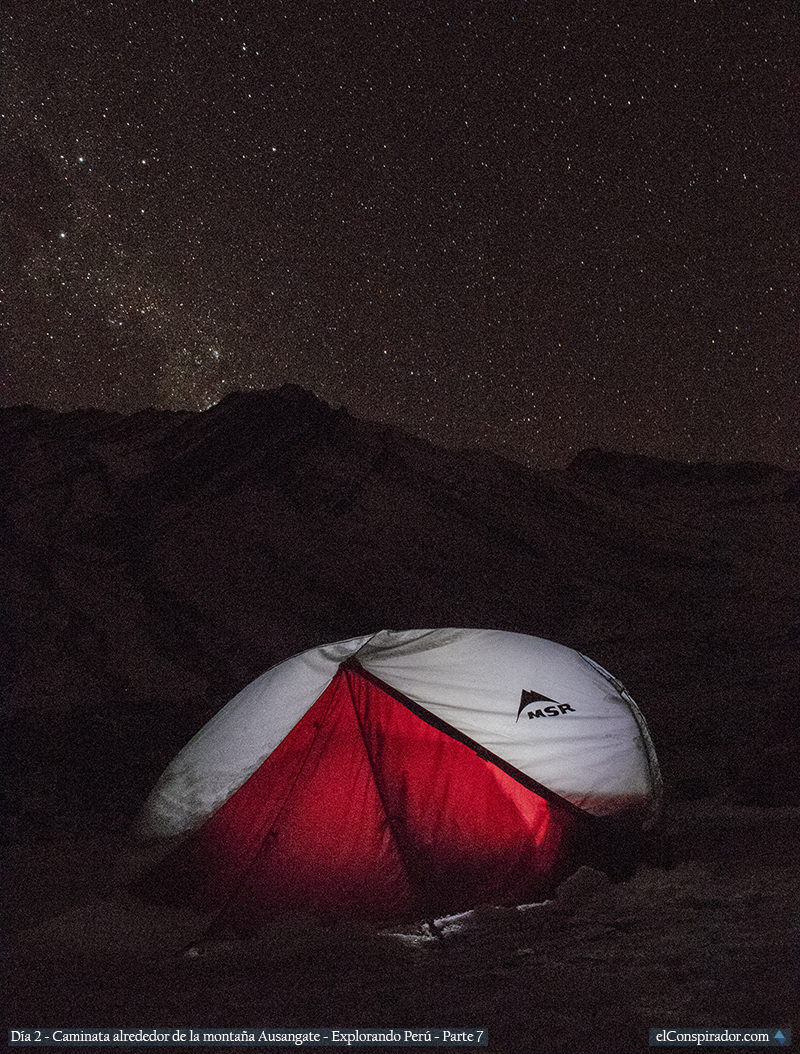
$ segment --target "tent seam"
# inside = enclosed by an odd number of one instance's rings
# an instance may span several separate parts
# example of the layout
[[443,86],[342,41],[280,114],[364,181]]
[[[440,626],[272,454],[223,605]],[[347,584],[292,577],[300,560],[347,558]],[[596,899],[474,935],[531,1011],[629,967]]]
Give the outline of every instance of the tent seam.
[[[380,783],[367,745],[364,727],[357,707],[352,705],[364,747],[365,754],[371,771],[375,788],[391,835],[411,891],[413,892],[414,884],[414,877],[411,872],[408,859],[409,852],[408,847],[404,848],[401,840],[398,836],[392,816],[388,809],[382,793]],[[357,660],[353,661],[352,657],[341,664],[340,668],[347,676],[350,672],[359,673],[367,673]],[[346,678],[351,699],[353,702],[353,692],[348,678]]]
[[454,740],[461,743],[485,761],[503,771],[523,787],[573,815],[581,817],[591,823],[602,824],[601,818],[593,815],[516,768],[497,755],[445,721],[426,710],[423,706],[397,690],[363,667],[354,656],[342,662],[341,667],[357,670],[373,683],[430,726],[444,733]]

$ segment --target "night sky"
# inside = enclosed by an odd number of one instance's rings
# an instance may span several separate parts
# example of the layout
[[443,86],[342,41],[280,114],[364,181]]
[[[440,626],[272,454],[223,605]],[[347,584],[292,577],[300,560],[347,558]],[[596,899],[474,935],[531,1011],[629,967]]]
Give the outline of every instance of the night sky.
[[485,447],[536,468],[561,466],[592,445],[689,461],[757,460],[800,468],[798,317],[798,9],[788,0],[671,0],[643,3],[561,0],[372,0],[169,0],[14,1],[5,8],[3,232],[9,260],[3,405],[27,403],[63,410],[91,406],[128,412],[146,407],[205,409],[230,392],[298,383],[355,415],[389,423],[443,445]]

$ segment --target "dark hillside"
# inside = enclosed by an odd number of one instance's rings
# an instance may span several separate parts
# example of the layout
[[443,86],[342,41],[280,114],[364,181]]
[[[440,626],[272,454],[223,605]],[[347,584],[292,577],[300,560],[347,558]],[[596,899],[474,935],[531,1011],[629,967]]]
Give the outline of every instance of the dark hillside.
[[7,454],[2,482],[7,523],[3,558],[9,602],[3,612],[5,710],[13,741],[27,745],[12,755],[11,829],[35,832],[103,817],[123,825],[169,756],[234,692],[274,662],[309,646],[382,628],[464,625],[516,630],[561,641],[586,652],[623,680],[649,718],[671,788],[696,793],[740,778],[757,743],[759,795],[779,794],[780,770],[798,726],[798,489],[795,475],[762,465],[680,465],[589,450],[565,472],[534,473],[488,454],[442,450],[387,428],[354,419],[289,385],[277,391],[232,395],[204,414],[146,411],[128,417],[91,410],[60,414],[18,407],[0,413],[0,436]]

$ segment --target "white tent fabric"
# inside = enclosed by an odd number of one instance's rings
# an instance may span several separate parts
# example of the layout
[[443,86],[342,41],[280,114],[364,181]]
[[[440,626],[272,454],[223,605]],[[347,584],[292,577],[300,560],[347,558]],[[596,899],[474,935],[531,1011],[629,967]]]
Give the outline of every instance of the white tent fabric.
[[167,768],[146,803],[137,830],[143,839],[170,839],[193,830],[235,793],[283,740],[329,685],[341,663],[354,658],[366,671],[437,719],[528,777],[595,816],[637,809],[646,822],[657,814],[661,787],[657,759],[642,715],[624,688],[600,666],[571,648],[524,634],[478,629],[429,629],[379,632],[310,649],[272,668],[241,691],[192,739]]

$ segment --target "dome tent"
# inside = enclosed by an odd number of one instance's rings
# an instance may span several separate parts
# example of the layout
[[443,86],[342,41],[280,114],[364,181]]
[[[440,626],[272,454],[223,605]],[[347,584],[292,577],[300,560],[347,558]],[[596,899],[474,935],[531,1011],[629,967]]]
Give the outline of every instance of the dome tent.
[[447,913],[486,903],[511,903],[541,897],[580,863],[594,862],[598,844],[613,858],[655,820],[660,800],[659,768],[643,717],[623,687],[596,663],[566,646],[516,633],[469,628],[380,632],[314,648],[277,665],[242,690],[175,756],[148,798],[138,824],[138,837],[160,849],[161,858],[137,885],[138,893],[191,903],[218,916],[214,927],[246,931],[282,911],[390,920]]

